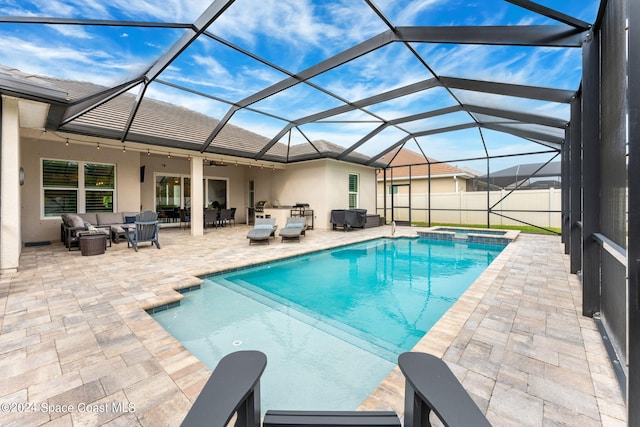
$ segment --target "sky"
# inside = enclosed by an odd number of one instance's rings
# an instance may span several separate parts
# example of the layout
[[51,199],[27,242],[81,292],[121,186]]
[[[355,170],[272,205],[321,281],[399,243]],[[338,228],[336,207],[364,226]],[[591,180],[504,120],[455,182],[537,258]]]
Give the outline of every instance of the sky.
[[[363,0],[236,0],[208,29],[209,33],[260,59],[249,57],[210,37],[200,37],[158,76],[159,80],[184,88],[180,89],[156,81],[150,84],[146,95],[220,119],[233,104],[280,81],[375,36],[389,29]],[[261,100],[235,114],[229,122],[272,139],[290,121],[414,83],[443,76],[574,90],[579,88],[581,72],[581,49],[463,45],[424,43],[391,43],[302,83]],[[31,73],[108,85],[129,80],[150,68],[180,37],[192,30],[181,28],[140,28],[125,26],[57,25],[36,24],[0,24],[0,64]],[[323,139],[347,148],[376,128],[383,121],[454,105],[458,102],[513,109],[569,120],[569,110],[566,105],[436,87],[326,119],[323,123],[303,124],[284,137],[283,143],[298,144]],[[0,15],[156,22],[183,24],[195,22],[212,2],[199,0],[38,0],[0,0]],[[503,0],[375,0],[375,5],[392,26],[499,25],[530,25],[558,23]],[[480,157],[546,151],[547,147],[503,133],[475,128],[411,139],[405,147],[442,161]],[[471,122],[467,113],[453,113],[387,128],[356,150],[371,157],[410,133]],[[592,24],[599,6],[598,0],[546,0],[537,3]],[[492,160],[492,169],[549,159],[549,153],[527,159],[506,157]],[[454,163],[483,171],[486,161]]]

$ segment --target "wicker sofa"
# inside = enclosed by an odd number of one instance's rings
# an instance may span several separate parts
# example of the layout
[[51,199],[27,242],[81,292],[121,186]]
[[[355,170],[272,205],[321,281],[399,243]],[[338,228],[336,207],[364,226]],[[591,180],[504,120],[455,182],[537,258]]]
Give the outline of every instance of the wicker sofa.
[[96,227],[99,230],[108,230],[109,235],[112,242],[119,243],[121,238],[125,237],[125,232],[121,225],[129,223],[133,223],[138,212],[117,212],[113,213],[94,213],[66,214],[62,215],[61,232],[61,240],[69,249],[78,231],[87,231],[90,226]]

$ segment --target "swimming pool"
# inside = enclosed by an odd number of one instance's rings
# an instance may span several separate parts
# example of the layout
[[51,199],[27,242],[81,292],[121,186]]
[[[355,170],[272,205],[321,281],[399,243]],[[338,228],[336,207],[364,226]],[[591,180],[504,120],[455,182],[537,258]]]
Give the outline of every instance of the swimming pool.
[[354,410],[395,366],[399,353],[410,350],[502,250],[504,246],[419,239],[380,239],[207,277],[201,290],[189,293],[179,307],[153,315],[158,321],[204,363],[213,368],[224,355],[239,349],[255,349],[267,353],[268,365],[261,382],[263,408]]

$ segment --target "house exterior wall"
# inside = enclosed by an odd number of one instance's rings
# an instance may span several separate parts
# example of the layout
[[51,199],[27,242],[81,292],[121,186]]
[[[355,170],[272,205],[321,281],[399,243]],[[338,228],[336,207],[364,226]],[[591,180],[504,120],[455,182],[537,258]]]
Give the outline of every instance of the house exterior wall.
[[[431,192],[433,193],[456,192],[456,179],[450,176],[446,177],[431,177]],[[411,189],[412,193],[428,193],[428,178],[418,178],[411,179]],[[458,186],[457,191],[469,191],[471,181],[458,176],[457,181]],[[393,185],[404,185],[409,183],[409,179],[393,179]],[[377,186],[379,195],[385,192],[383,188],[385,182],[381,181],[378,181]],[[408,194],[408,187],[399,187],[399,194]],[[390,184],[391,182],[387,176],[387,188],[386,193],[388,194]],[[382,179],[382,174],[378,175],[378,180]]]
[[268,200],[272,205],[275,201],[281,206],[292,206],[298,203],[309,203],[310,209],[314,209],[314,227],[328,230],[331,226],[329,222],[331,209],[348,209],[348,174],[353,173],[359,174],[359,208],[367,209],[370,213],[375,213],[375,169],[369,167],[356,165],[329,159],[311,161],[291,164],[284,169],[252,168],[247,175],[247,182],[252,179],[255,181],[255,200]]
[[[61,219],[57,217],[45,218],[43,214],[41,161],[45,159],[72,160],[116,164],[116,190],[113,211],[132,211],[155,210],[155,176],[160,175],[180,175],[189,176],[191,172],[190,161],[200,161],[175,154],[170,157],[127,149],[124,153],[118,144],[111,149],[105,142],[98,151],[95,144],[72,143],[66,147],[63,137],[45,134],[21,138],[20,151],[21,163],[25,170],[25,183],[21,188],[22,203],[20,216],[22,221],[21,236],[24,242],[59,241]],[[204,165],[203,177],[228,180],[228,205],[236,208],[236,223],[246,222],[249,181],[254,180],[254,200],[279,201],[279,205],[293,205],[297,203],[308,203],[314,211],[314,227],[326,229],[330,227],[329,218],[331,209],[343,209],[348,207],[348,173],[357,173],[360,177],[359,206],[374,214],[376,198],[375,169],[333,160],[319,160],[287,165],[284,169],[265,168],[230,164],[225,167]],[[144,166],[144,179],[141,183],[141,166]]]
[[325,214],[324,223],[327,228],[331,227],[330,220],[330,212],[334,209],[347,209],[349,206],[349,183],[348,174],[359,174],[359,193],[358,208],[362,209],[366,209],[368,214],[376,214],[376,194],[377,194],[375,169],[363,166],[336,161],[328,161],[327,187],[325,193],[327,197],[327,205],[324,214]]
[[22,197],[21,217],[23,222],[21,234],[24,242],[57,241],[60,237],[60,217],[45,218],[43,214],[42,189],[42,159],[50,159],[83,161],[116,164],[116,196],[114,200],[114,211],[139,211],[141,206],[140,195],[139,167],[140,155],[136,152],[124,152],[118,149],[109,149],[105,147],[97,150],[95,145],[72,144],[66,146],[64,140],[57,138],[50,140],[43,138],[21,138],[21,158],[23,167],[25,171],[25,184],[21,187]]
[[[144,153],[139,153],[140,165],[145,167],[145,177],[144,182],[140,183],[141,203],[141,210],[155,210],[155,178],[159,175],[178,175],[191,176],[191,161],[202,161],[194,156],[191,160],[185,157],[174,155],[170,157],[153,155],[149,156]],[[203,170],[203,178],[226,180],[228,184],[227,193],[227,206],[237,208],[236,215],[236,222],[245,222],[247,199],[247,189],[245,183],[247,171],[251,169],[246,166],[236,166],[230,163],[226,166],[211,166],[205,163]]]

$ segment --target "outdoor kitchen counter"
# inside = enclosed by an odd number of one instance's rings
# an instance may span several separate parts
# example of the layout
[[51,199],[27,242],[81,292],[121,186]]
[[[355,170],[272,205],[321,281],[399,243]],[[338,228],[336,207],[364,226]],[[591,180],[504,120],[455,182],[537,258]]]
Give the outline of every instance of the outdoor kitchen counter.
[[260,213],[256,212],[256,217],[263,215],[266,217],[269,216],[272,218],[276,218],[276,224],[279,228],[283,228],[287,222],[287,218],[291,216],[290,214],[291,212],[292,206],[279,206],[278,208],[274,207],[264,208],[264,212]]

